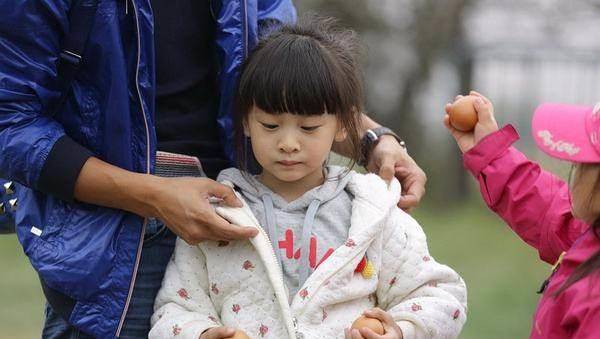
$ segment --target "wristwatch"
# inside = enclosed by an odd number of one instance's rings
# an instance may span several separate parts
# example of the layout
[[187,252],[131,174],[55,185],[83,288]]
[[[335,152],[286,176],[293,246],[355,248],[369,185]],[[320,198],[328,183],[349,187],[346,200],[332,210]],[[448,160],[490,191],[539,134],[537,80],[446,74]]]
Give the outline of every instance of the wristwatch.
[[386,127],[381,126],[373,129],[368,129],[365,133],[361,140],[361,150],[362,156],[357,163],[361,166],[365,166],[368,162],[369,155],[374,147],[379,141],[381,136],[386,135],[392,136],[397,140],[401,147],[405,149],[407,148],[405,142],[394,132],[390,129]]

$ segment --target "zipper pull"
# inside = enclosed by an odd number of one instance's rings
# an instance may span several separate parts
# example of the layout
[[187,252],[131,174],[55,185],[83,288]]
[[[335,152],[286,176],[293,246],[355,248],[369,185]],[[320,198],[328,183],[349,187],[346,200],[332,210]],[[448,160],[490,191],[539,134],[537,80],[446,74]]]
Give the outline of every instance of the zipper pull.
[[125,14],[128,15],[128,6],[129,0],[125,0]]
[[535,292],[538,294],[542,294],[546,289],[549,283],[550,279],[551,278],[546,278],[540,287],[538,291]]

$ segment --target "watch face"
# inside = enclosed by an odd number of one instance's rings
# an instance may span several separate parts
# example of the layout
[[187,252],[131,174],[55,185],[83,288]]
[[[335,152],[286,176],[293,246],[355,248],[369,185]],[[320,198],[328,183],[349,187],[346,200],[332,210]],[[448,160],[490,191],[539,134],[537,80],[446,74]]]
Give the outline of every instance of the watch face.
[[373,130],[369,129],[366,132],[365,136],[367,137],[370,143],[378,139],[378,136]]

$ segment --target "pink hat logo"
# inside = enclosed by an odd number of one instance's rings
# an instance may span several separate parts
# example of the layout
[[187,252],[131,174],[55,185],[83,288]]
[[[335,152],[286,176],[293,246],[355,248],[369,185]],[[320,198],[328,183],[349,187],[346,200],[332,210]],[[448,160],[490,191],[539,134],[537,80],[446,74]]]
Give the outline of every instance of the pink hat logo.
[[534,139],[540,149],[552,157],[578,163],[600,163],[600,102],[593,107],[550,103],[544,103],[537,108],[533,116],[532,129]]
[[564,152],[571,156],[576,155],[581,150],[573,144],[562,140],[553,141],[553,136],[550,131],[546,130],[542,130],[538,132],[538,136],[542,139],[544,146],[548,147],[552,151],[560,152]]

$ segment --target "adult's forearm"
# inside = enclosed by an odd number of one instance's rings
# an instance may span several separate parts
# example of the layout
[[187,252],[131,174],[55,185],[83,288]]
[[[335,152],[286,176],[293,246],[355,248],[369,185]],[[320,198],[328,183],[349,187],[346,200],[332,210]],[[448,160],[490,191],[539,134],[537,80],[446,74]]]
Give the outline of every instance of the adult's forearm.
[[77,200],[88,203],[102,206],[125,210],[145,217],[156,216],[157,212],[154,207],[153,203],[156,192],[156,187],[160,187],[160,178],[152,175],[137,173],[125,170],[107,163],[97,158],[91,157],[85,163],[80,172],[75,184],[74,195]]

